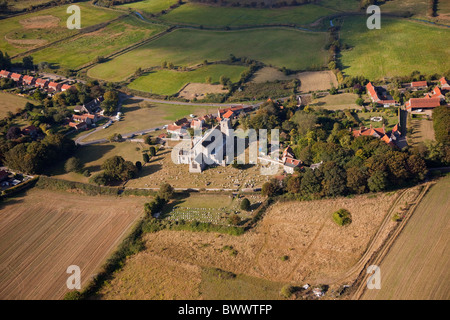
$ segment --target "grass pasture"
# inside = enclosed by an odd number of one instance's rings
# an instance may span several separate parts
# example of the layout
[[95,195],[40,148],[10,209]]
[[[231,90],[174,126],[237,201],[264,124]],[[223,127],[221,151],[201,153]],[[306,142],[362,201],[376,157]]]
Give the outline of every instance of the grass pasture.
[[341,60],[344,73],[351,76],[362,75],[372,80],[386,77],[407,75],[416,70],[425,74],[442,73],[450,68],[450,62],[447,58],[450,53],[450,48],[449,44],[450,32],[449,28],[442,28],[405,20],[395,19],[385,17],[382,21],[381,30],[368,30],[366,26],[366,19],[359,17],[349,17],[344,20],[341,36],[342,42],[352,46],[351,50],[343,51]]
[[130,228],[143,213],[143,204],[149,199],[134,197],[87,196],[72,193],[33,189],[23,194],[11,198],[2,204],[0,220],[0,263],[2,267],[0,271],[0,299],[5,300],[34,300],[39,299],[50,300],[61,299],[68,290],[66,284],[68,276],[66,270],[71,265],[78,265],[81,270],[81,286],[86,285],[94,274],[100,271],[101,266]]
[[170,6],[175,4],[179,1],[175,0],[141,0],[143,1],[134,2],[116,6],[118,8],[128,8],[148,14],[155,14],[159,13],[163,10],[170,8]]
[[356,99],[358,99],[358,95],[351,93],[342,93],[335,95],[327,95],[314,99],[309,105],[313,107],[318,107],[323,108],[329,110],[334,110],[355,109],[360,109],[362,108],[355,103]]
[[[63,5],[39,11],[2,20],[0,31],[0,51],[7,52],[11,56],[28,50],[37,46],[61,39],[71,35],[77,34],[79,30],[71,30],[67,29],[66,21],[70,15],[66,13],[68,5]],[[81,27],[83,28],[102,23],[113,19],[119,16],[120,12],[93,6],[87,3],[76,3],[80,7],[82,12]],[[43,28],[36,23],[33,28],[26,28],[22,22],[30,20],[32,21],[37,19],[41,21],[43,27],[46,25],[45,19],[39,19],[46,16],[51,20],[59,20],[57,27],[48,28],[48,26]]]
[[210,76],[213,83],[217,84],[222,75],[229,77],[232,82],[236,82],[240,79],[240,74],[248,68],[241,66],[217,64],[213,64],[190,71],[162,70],[152,72],[140,77],[131,83],[128,87],[132,89],[156,94],[167,95],[174,95],[188,83],[206,83],[206,78]]
[[15,113],[17,109],[22,108],[20,109],[24,108],[27,102],[32,102],[28,100],[28,99],[11,94],[2,92],[0,92],[0,119],[4,118],[7,114],[8,112],[12,112]]
[[201,63],[205,60],[212,61],[227,60],[232,53],[237,57],[248,57],[269,64],[295,69],[308,69],[314,66],[321,66],[325,64],[326,53],[323,49],[326,41],[326,33],[303,32],[289,29],[277,28],[266,29],[262,28],[253,30],[224,32],[220,31],[189,30],[185,29],[177,30],[144,46],[120,56],[108,62],[95,66],[87,72],[90,77],[111,81],[122,81],[132,74],[139,68],[148,68],[154,66],[160,66],[163,61],[171,62],[178,66],[192,66]]
[[32,54],[34,61],[38,63],[44,61],[51,63],[55,66],[61,66],[71,69],[75,69],[85,64],[95,60],[98,56],[106,56],[120,49],[149,37],[163,30],[162,27],[155,25],[148,26],[148,25],[143,26],[136,17],[129,17],[115,22],[97,31],[85,34],[83,36],[68,40],[51,47],[41,50]]
[[220,27],[227,26],[231,27],[263,25],[288,24],[307,25],[312,23],[323,16],[336,13],[336,11],[328,8],[310,4],[292,7],[287,7],[275,9],[246,8],[236,7],[224,7],[212,6],[196,3],[187,3],[160,17],[161,20],[174,24],[201,25],[207,27]]
[[381,290],[366,290],[361,299],[368,300],[405,300],[421,300],[425,299],[438,300],[449,300],[450,292],[448,284],[450,280],[450,275],[448,271],[450,267],[450,252],[448,244],[450,239],[448,230],[450,226],[449,216],[450,204],[448,193],[450,186],[450,177],[447,176],[436,183],[427,193],[379,266],[382,273]]

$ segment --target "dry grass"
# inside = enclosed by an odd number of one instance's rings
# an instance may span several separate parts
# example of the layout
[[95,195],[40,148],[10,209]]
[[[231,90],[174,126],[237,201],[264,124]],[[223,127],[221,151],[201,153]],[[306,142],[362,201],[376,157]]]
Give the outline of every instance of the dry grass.
[[211,93],[215,94],[226,93],[227,91],[228,90],[224,90],[222,85],[207,84],[199,83],[190,83],[184,88],[179,92],[179,97],[184,98],[191,100],[195,98],[198,100],[201,100],[205,98],[206,94]]
[[301,81],[300,91],[304,93],[320,90],[328,90],[333,86],[337,87],[338,83],[334,74],[330,71],[321,71],[301,72],[296,74],[290,75],[286,75],[277,69],[270,67],[265,67],[255,73],[252,82],[257,83],[261,83],[270,82],[278,80],[291,80],[296,78]]
[[68,290],[65,283],[69,276],[66,272],[67,266],[76,265],[80,266],[82,286],[89,282],[92,276],[99,271],[99,267],[111,253],[132,225],[143,214],[143,205],[146,199],[137,197],[123,198],[100,196],[86,196],[70,193],[33,189],[25,194],[11,199],[2,205],[0,222],[0,299],[61,299]]
[[450,185],[450,177],[446,177],[433,186],[421,202],[406,225],[404,229],[380,265],[381,273],[381,290],[366,290],[361,299],[414,299],[436,299],[448,300],[450,296],[450,275],[448,271],[450,267],[449,232],[450,225],[449,221],[450,203],[448,192]]
[[355,109],[361,109],[361,107],[355,104],[357,98],[358,100],[358,95],[351,93],[342,93],[340,94],[332,95],[328,95],[314,99],[309,105],[315,107],[320,107],[329,110],[334,110]]
[[0,92],[0,99],[1,103],[0,108],[0,118],[4,118],[7,114],[10,111],[14,113],[19,109],[23,109],[25,106],[27,102],[29,102],[30,101],[25,98],[21,97],[15,95],[2,92]]
[[[145,256],[152,261],[157,257],[166,261],[176,261],[182,265],[186,264],[196,272],[187,273],[186,279],[190,279],[190,275],[198,275],[196,267],[209,268],[218,268],[253,279],[243,287],[252,286],[259,280],[269,281],[274,284],[289,283],[297,285],[307,283],[324,283],[338,279],[360,259],[398,194],[394,193],[371,196],[359,196],[352,199],[345,198],[306,202],[293,202],[279,203],[270,209],[258,227],[238,237],[211,233],[197,233],[185,231],[163,231],[145,235],[147,250],[143,253],[130,259],[123,270],[117,274],[107,291],[115,294],[104,297],[126,298],[130,293],[146,291],[148,287],[135,287],[132,280],[128,280],[127,275],[144,270],[139,264]],[[346,208],[351,212],[353,221],[348,227],[340,227],[333,222],[331,214],[339,208]],[[174,282],[163,287],[166,292],[178,292],[182,289],[174,289],[179,282],[179,275],[175,275]],[[236,294],[231,294],[223,283],[217,283],[212,286],[222,288],[221,297],[236,297]],[[148,279],[150,296],[155,296],[155,287]],[[232,255],[229,250],[223,250],[228,246],[237,251],[237,255]],[[210,288],[211,282],[202,282],[201,288]],[[201,298],[210,299],[211,295],[205,291]],[[190,297],[196,297],[199,293],[190,291]],[[155,276],[165,270],[154,270]],[[141,275],[150,279],[154,275]],[[203,276],[202,281],[209,281]],[[136,274],[133,279],[140,277]],[[281,257],[288,256],[287,260]]]

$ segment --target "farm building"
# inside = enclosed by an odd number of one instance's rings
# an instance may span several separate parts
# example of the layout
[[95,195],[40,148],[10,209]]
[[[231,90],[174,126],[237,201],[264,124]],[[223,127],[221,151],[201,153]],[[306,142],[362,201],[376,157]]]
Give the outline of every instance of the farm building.
[[80,115],[73,115],[72,119],[73,121],[74,122],[79,123],[86,122],[87,125],[91,125],[96,123],[100,118],[97,114],[84,114]]
[[438,97],[431,98],[429,97],[427,98],[411,98],[405,105],[406,110],[409,112],[415,112],[422,113],[420,112],[430,113],[432,109],[433,109],[441,105],[441,99]]

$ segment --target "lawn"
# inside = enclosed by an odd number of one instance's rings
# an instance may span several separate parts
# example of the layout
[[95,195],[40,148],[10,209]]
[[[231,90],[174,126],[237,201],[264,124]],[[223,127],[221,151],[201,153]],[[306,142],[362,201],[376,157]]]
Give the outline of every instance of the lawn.
[[450,69],[450,62],[448,58],[450,54],[450,30],[405,20],[394,19],[385,17],[382,21],[381,30],[367,30],[366,25],[366,19],[359,17],[349,17],[344,20],[341,38],[342,42],[351,46],[351,50],[343,51],[341,60],[344,73],[351,76],[362,75],[372,80],[386,77],[407,75],[416,70],[426,74],[436,73],[440,74]]
[[143,12],[147,14],[152,14],[159,13],[163,10],[167,9],[172,5],[176,4],[179,0],[141,0],[143,1],[135,2],[116,6],[118,7],[116,8],[131,8],[131,9]]
[[188,30],[184,29],[175,31],[144,46],[120,56],[106,63],[101,64],[89,70],[88,75],[94,78],[112,81],[120,81],[125,79],[139,68],[146,68],[154,66],[160,66],[163,61],[171,62],[178,66],[191,66],[202,62],[206,59],[210,61],[227,60],[232,53],[237,57],[246,57],[277,66],[283,66],[293,69],[307,69],[324,65],[326,61],[326,53],[324,49],[326,38],[326,33],[303,32],[290,29],[277,28],[263,29],[224,32],[220,31]]
[[386,130],[392,129],[397,123],[398,125],[398,120],[397,111],[393,110],[385,109],[381,109],[380,111],[366,112],[359,112],[355,114],[355,118],[360,120],[363,126],[369,127],[372,123],[373,128],[381,128],[383,125],[381,121],[379,122],[374,122],[370,120],[373,117],[382,117],[388,121],[388,124],[385,125]]
[[351,93],[343,93],[335,95],[327,95],[313,100],[309,105],[313,107],[320,107],[329,110],[334,110],[355,109],[360,109],[362,108],[355,104],[356,99],[358,99],[358,95]]
[[[78,30],[68,30],[66,22],[70,15],[66,13],[68,5],[64,5],[39,11],[2,20],[0,31],[0,50],[5,51],[11,56],[28,50],[38,45],[42,45],[54,41],[79,33]],[[81,9],[81,27],[83,28],[111,20],[119,16],[120,12],[115,11],[108,9],[93,6],[87,3],[76,3]],[[30,19],[35,19],[46,16],[50,19],[54,20],[54,26],[43,28],[39,28],[39,24],[34,28],[24,28],[23,21]],[[7,38],[12,40],[8,42]]]
[[267,24],[286,24],[307,25],[315,21],[321,17],[335,13],[335,10],[314,5],[305,5],[273,9],[246,8],[236,7],[223,7],[211,6],[195,3],[187,3],[159,18],[163,20],[175,24],[183,24],[209,26],[213,27],[226,26],[234,27],[239,26],[251,26]]
[[415,118],[417,119],[413,119],[409,122],[411,123],[411,128],[413,131],[410,137],[410,139],[408,139],[409,143],[414,146],[420,143],[420,142],[424,142],[428,140],[430,140],[434,141],[435,139],[435,134],[433,126],[433,122],[432,120],[424,119],[419,119]]
[[188,83],[206,83],[206,79],[209,75],[212,79],[212,83],[219,83],[219,80],[222,75],[229,77],[232,82],[238,82],[240,75],[247,68],[243,66],[238,66],[218,64],[213,64],[190,71],[161,70],[159,71],[151,72],[137,79],[130,84],[129,88],[141,91],[164,95],[171,95],[175,94]]
[[90,33],[84,35],[42,50],[32,54],[35,63],[45,61],[50,63],[71,69],[75,69],[85,64],[95,60],[98,56],[106,56],[120,49],[149,37],[154,34],[163,30],[163,27],[156,25],[144,25],[139,21],[137,17],[129,17],[115,22],[100,30]]
[[2,119],[6,116],[9,111],[15,113],[19,108],[23,109],[28,101],[32,103],[32,101],[28,100],[28,99],[11,94],[2,92],[0,92],[0,119]]
[[361,299],[366,300],[446,300],[450,299],[450,294],[448,284],[450,280],[450,275],[448,271],[450,267],[449,226],[449,214],[450,203],[448,193],[450,186],[450,176],[443,178],[429,190],[416,209],[408,222],[379,266],[382,272],[381,290],[366,290]]

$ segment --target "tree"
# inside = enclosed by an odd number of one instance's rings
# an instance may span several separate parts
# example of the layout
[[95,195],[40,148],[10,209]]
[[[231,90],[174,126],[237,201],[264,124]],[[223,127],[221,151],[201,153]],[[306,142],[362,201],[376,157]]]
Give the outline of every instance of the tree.
[[115,156],[108,159],[103,163],[102,168],[107,176],[112,180],[123,181],[134,178],[137,174],[137,169],[135,165],[130,161],[126,161],[120,156]]
[[373,173],[368,180],[368,185],[369,189],[373,192],[377,192],[382,191],[386,189],[388,184],[386,172],[378,170]]
[[16,126],[13,126],[9,128],[7,132],[6,137],[9,140],[14,140],[20,137],[21,135],[21,130],[20,128]]
[[299,176],[294,176],[290,178],[287,183],[287,191],[290,193],[295,194],[300,193],[301,184],[301,180]]
[[333,213],[333,220],[340,226],[348,225],[349,224],[352,222],[351,215],[349,211],[345,209],[339,209],[339,210]]
[[346,173],[344,169],[338,165],[333,161],[325,162],[319,169],[323,174],[323,179],[322,183],[323,187],[323,191],[325,195],[333,197],[343,195],[346,189]]
[[146,135],[145,140],[144,142],[149,145],[153,145],[154,143],[154,141],[153,141],[151,136],[147,136]]
[[309,113],[304,112],[306,111],[297,111],[291,119],[297,126],[297,131],[302,135],[306,134],[306,132],[314,128],[318,120],[316,115]]
[[168,201],[173,197],[174,193],[174,189],[170,184],[166,183],[162,184],[158,193],[158,196],[165,200],[166,201]]
[[138,171],[141,171],[142,169],[142,163],[140,161],[136,161],[135,165]]
[[356,104],[359,106],[363,106],[364,102],[364,99],[360,98],[356,99]]
[[221,85],[226,86],[230,80],[230,78],[226,76],[222,75],[221,77],[220,75],[220,80],[219,80]]
[[79,159],[75,157],[72,157],[68,159],[65,164],[65,168],[66,172],[78,172],[76,173],[82,172],[83,166],[83,165]]
[[249,211],[250,207],[250,201],[246,198],[244,198],[241,202],[240,206],[241,210],[248,211]]
[[367,169],[358,167],[352,167],[347,169],[347,186],[350,191],[350,192],[354,193],[359,194],[365,193],[367,189],[367,180],[368,178],[367,173]]
[[143,156],[143,161],[144,163],[148,163],[150,159],[148,154],[146,153],[144,153]]
[[271,197],[277,194],[279,190],[278,184],[277,180],[273,179],[271,179],[271,180],[263,184],[261,191],[262,195],[265,196]]
[[34,68],[33,57],[29,56],[27,56],[22,59],[23,68],[29,70],[33,70]]
[[240,224],[241,220],[241,219],[237,214],[236,216],[235,214],[231,216],[228,220],[228,221],[231,225],[235,225],[236,226]]
[[206,83],[211,84],[212,82],[212,77],[211,76],[207,76],[205,79]]
[[149,153],[151,157],[152,155],[152,157],[156,155],[156,151],[155,146],[154,148],[153,146],[149,148]]

